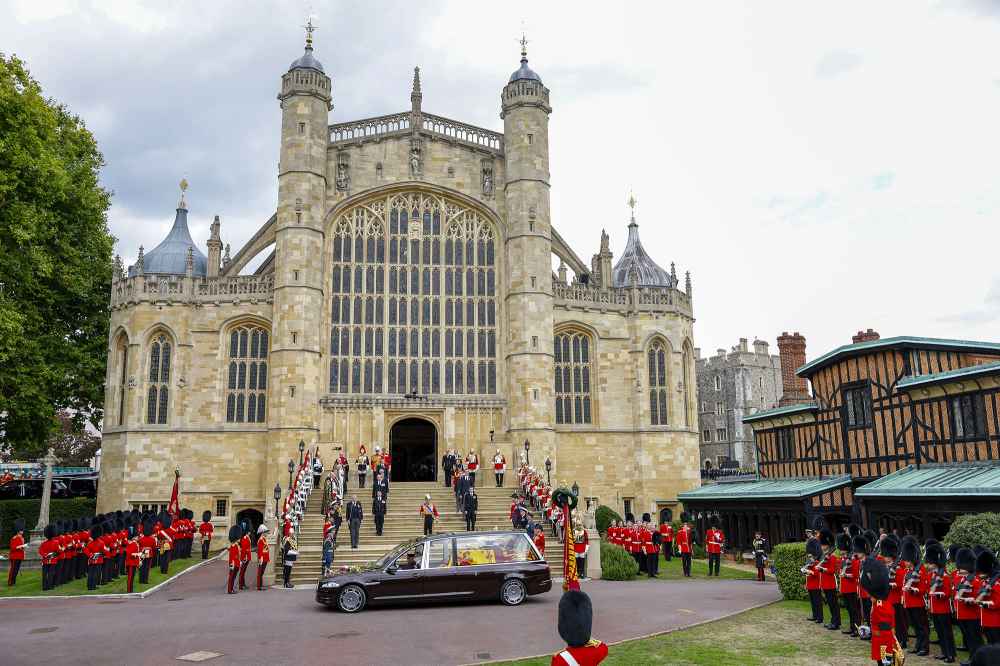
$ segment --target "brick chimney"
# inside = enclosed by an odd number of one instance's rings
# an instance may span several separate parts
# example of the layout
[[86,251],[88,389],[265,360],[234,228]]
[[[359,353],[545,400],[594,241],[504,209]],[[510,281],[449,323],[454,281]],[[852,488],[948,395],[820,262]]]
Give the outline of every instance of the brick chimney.
[[852,338],[852,342],[855,344],[872,341],[879,340],[880,336],[878,332],[874,331],[872,328],[868,328],[867,331],[858,331]]
[[798,377],[795,373],[797,369],[806,363],[806,339],[798,331],[791,334],[784,332],[777,339],[781,364],[783,393],[779,401],[779,406],[792,405],[810,401],[806,379]]

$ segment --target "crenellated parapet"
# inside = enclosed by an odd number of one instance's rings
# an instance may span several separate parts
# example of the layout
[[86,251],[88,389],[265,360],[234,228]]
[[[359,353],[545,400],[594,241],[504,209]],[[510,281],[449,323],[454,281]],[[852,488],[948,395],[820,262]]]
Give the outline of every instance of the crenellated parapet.
[[131,277],[118,276],[112,283],[111,309],[123,309],[143,303],[170,304],[196,304],[201,305],[225,303],[246,303],[273,302],[274,278],[272,274],[260,275],[243,275],[223,277],[197,277],[173,274],[142,274]]

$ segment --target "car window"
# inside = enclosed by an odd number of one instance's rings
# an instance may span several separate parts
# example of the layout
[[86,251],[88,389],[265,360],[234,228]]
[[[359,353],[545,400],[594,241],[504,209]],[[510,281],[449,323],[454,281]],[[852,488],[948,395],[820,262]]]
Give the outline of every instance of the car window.
[[463,537],[457,537],[456,542],[459,566],[535,561],[539,559],[537,554],[523,534],[505,534],[501,535],[486,535]]
[[451,539],[443,539],[434,541],[429,544],[429,559],[428,568],[440,568],[453,566],[452,558]]
[[[394,564],[400,569],[407,570],[420,569],[422,565],[424,544],[421,543],[416,545],[413,549],[408,550],[402,554],[396,559]],[[414,555],[412,562],[409,557],[411,553]]]

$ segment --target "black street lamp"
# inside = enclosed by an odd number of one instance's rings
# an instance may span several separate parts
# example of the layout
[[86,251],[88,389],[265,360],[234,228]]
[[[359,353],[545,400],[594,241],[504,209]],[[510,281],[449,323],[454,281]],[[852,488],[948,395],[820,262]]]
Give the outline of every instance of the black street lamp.
[[529,454],[530,444],[529,440],[526,439],[524,442],[525,460],[526,464],[530,467],[530,459]]
[[295,467],[294,461],[291,458],[288,463],[288,467],[289,479],[288,485],[289,493],[291,493],[292,485],[292,478]]
[[551,460],[548,456],[545,461],[545,467],[547,474],[547,485],[551,486],[551,474],[552,464]]
[[298,447],[300,455],[300,459],[299,464],[301,466],[303,462],[303,456],[305,448],[305,444],[303,440],[300,440]]
[[281,491],[280,482],[276,482],[273,493],[274,498],[275,502],[274,512],[276,524],[277,526],[280,520],[279,515],[279,506],[281,495]]
[[572,494],[577,497],[579,496],[579,486],[578,484],[575,480],[574,483],[572,487]]

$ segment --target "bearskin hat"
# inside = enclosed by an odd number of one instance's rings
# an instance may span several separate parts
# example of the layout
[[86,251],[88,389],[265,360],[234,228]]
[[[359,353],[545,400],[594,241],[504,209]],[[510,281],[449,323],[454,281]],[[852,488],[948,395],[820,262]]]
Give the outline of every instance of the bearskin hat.
[[974,572],[976,565],[976,555],[971,549],[962,546],[955,554],[955,560],[956,568],[970,572]]
[[937,539],[933,538],[927,538],[924,543],[924,550],[934,544],[940,544],[940,543]]
[[859,583],[864,590],[869,593],[872,597],[880,600],[884,600],[888,597],[890,590],[889,572],[886,566],[876,558],[872,557],[867,557],[862,564],[861,569]]
[[1000,646],[996,645],[985,645],[978,648],[975,653],[970,662],[971,666],[1000,666]]
[[626,521],[634,523],[635,519],[634,514],[630,513],[627,513],[625,517]]
[[888,536],[881,541],[880,552],[881,555],[888,558],[894,559],[900,555],[900,546],[898,541],[892,536]]
[[862,528],[855,523],[850,523],[847,528],[847,532],[852,539],[861,535],[862,533]]
[[93,525],[90,530],[90,535],[91,539],[98,539],[103,533],[100,525]]
[[153,532],[154,525],[151,519],[148,519],[142,523],[142,534],[145,536],[151,536]]
[[925,553],[925,561],[930,564],[940,567],[945,566],[948,560],[947,554],[944,548],[940,543],[935,542],[927,546]]
[[651,518],[651,514],[647,512],[642,514],[642,521],[645,522],[650,522]]
[[718,528],[720,523],[718,516],[714,515],[710,517],[710,521],[709,521],[712,528]]
[[874,530],[868,529],[863,532],[862,536],[868,544],[868,551],[873,553],[878,543],[878,535]]
[[591,600],[587,594],[578,590],[565,591],[560,600],[558,611],[558,633],[569,647],[581,647],[587,644],[591,638],[593,612]]
[[682,523],[687,523],[691,522],[691,518],[689,513],[685,512],[682,512],[680,518]]
[[207,510],[203,512],[202,516],[203,522],[208,522],[211,520],[212,512]]
[[851,541],[852,551],[854,553],[865,555],[870,553],[868,542],[864,537],[859,535],[854,537]]
[[229,542],[236,542],[240,540],[243,534],[242,528],[238,525],[234,525],[230,527],[229,534]]
[[47,524],[43,530],[43,534],[46,539],[53,539],[56,535],[56,529],[54,524]]
[[14,531],[15,533],[19,532],[23,532],[25,529],[25,522],[23,518],[17,518],[14,522]]
[[808,540],[806,543],[806,550],[807,554],[818,560],[823,557],[822,547],[817,539],[813,538]]
[[993,553],[990,550],[986,549],[977,556],[975,568],[977,573],[983,574],[985,575],[992,574],[997,567],[997,560]]
[[115,519],[121,519],[124,513],[120,510],[115,510],[114,515]]
[[819,535],[819,541],[822,546],[829,547],[834,545],[834,535],[832,531],[825,527],[820,530]]
[[915,567],[919,565],[921,559],[919,546],[914,539],[906,539],[905,537],[900,546],[900,559],[912,563]]
[[813,518],[812,525],[812,529],[817,532],[827,528],[826,522],[822,515],[817,515]]
[[964,547],[960,544],[950,544],[947,549],[947,555],[948,561],[953,562],[955,561],[957,552]]
[[165,529],[168,528],[172,525],[173,521],[169,514],[164,513],[160,518],[161,527]]
[[836,535],[836,543],[837,549],[843,552],[849,552],[851,548],[851,537],[846,533],[840,533]]

